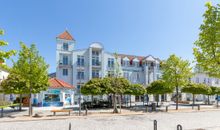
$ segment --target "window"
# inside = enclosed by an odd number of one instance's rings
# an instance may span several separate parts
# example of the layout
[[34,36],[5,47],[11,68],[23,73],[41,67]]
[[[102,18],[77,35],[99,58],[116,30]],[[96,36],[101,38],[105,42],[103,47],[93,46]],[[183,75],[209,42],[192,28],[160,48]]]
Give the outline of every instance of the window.
[[66,76],[68,75],[68,69],[63,69],[63,75]]
[[63,56],[63,65],[68,65],[68,56]]
[[60,98],[59,94],[45,94],[44,97],[44,101],[47,102],[60,102]]
[[199,83],[199,78],[197,76],[196,81],[196,83]]
[[216,79],[215,82],[215,84],[219,84],[219,79]]
[[124,60],[123,61],[123,66],[128,67],[130,65],[130,61]]
[[78,55],[77,58],[77,66],[84,66],[84,56],[82,56]]
[[78,71],[77,74],[77,79],[84,79],[84,72],[82,71]]
[[208,83],[211,83],[211,79],[209,77],[208,79]]
[[79,84],[77,84],[76,94],[79,94],[80,93],[80,89],[81,85]]
[[139,67],[140,66],[139,62],[135,61],[134,64],[135,67]]
[[114,59],[112,58],[108,58],[108,66],[109,68],[113,68],[114,66]]
[[92,65],[95,66],[99,66],[100,65],[99,58],[100,57],[93,56],[92,59]]
[[100,66],[99,57],[99,52],[97,51],[92,51],[92,65],[95,66]]
[[68,43],[63,43],[63,50],[69,51],[68,50]]
[[137,73],[137,82],[140,82],[140,75],[141,74]]
[[160,64],[156,64],[156,71],[159,72],[160,70]]
[[114,71],[108,71],[108,77],[113,77],[114,75]]
[[99,52],[97,51],[92,51],[92,55],[95,56],[99,56]]
[[128,79],[129,81],[129,73],[128,72],[124,72],[123,74],[124,78]]
[[204,82],[202,83],[206,84],[207,80],[206,82],[206,78],[204,78]]
[[[160,74],[157,74],[157,76],[156,74],[157,80],[161,79]],[[189,83],[191,80],[192,79],[189,79]]]
[[92,70],[92,78],[99,78],[99,70]]

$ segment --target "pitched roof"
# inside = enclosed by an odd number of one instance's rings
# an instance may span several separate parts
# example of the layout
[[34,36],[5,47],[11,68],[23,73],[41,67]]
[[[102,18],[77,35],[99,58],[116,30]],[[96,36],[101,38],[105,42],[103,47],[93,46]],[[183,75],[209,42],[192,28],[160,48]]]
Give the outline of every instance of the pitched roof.
[[55,88],[53,89],[60,88],[72,89],[76,88],[75,87],[63,81],[56,78],[51,78],[50,80],[49,78],[50,88]]
[[66,29],[64,32],[57,36],[57,38],[62,39],[68,40],[72,40],[75,41],[73,37],[71,35]]
[[136,58],[140,61],[145,58],[143,57],[145,56],[138,56],[130,55],[122,54],[118,54],[118,56],[120,56],[122,58],[126,57],[130,59],[128,60],[132,60]]

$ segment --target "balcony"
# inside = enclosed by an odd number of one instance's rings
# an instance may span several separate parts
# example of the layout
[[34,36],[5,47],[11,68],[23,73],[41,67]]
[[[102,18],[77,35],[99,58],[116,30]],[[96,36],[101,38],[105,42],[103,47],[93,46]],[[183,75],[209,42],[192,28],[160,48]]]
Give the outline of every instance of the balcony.
[[61,68],[72,68],[71,62],[66,63],[61,61],[59,61],[58,66]]
[[92,75],[92,78],[102,78],[98,75]]
[[101,62],[99,61],[92,61],[92,67],[101,67]]

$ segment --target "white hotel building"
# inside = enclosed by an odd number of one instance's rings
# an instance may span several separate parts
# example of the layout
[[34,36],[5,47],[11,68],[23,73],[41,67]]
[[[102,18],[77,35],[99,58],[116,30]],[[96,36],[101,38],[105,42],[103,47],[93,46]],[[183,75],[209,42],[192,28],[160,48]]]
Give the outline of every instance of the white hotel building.
[[[71,84],[77,88],[88,81],[93,78],[102,78],[113,72],[114,63],[117,62],[121,65],[124,77],[128,79],[132,83],[137,83],[147,85],[152,82],[156,80],[160,77],[160,60],[150,55],[146,56],[139,56],[119,54],[118,61],[116,60],[113,53],[106,52],[102,44],[97,42],[90,44],[88,48],[84,49],[75,49],[76,43],[75,39],[71,35],[68,31],[63,32],[63,33],[56,37],[56,45],[57,43],[56,52],[56,63],[57,65],[56,70],[56,74],[57,78],[65,81]],[[132,101],[139,101],[143,100],[143,97],[132,97]],[[154,100],[153,96],[149,96],[149,100],[152,101]],[[164,95],[162,99],[166,98]]]

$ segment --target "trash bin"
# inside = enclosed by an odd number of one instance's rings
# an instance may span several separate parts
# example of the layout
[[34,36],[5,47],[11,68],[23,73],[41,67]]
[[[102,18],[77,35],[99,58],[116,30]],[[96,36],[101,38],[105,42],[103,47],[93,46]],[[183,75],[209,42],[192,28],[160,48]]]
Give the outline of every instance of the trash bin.
[[152,111],[156,111],[156,103],[152,103]]

